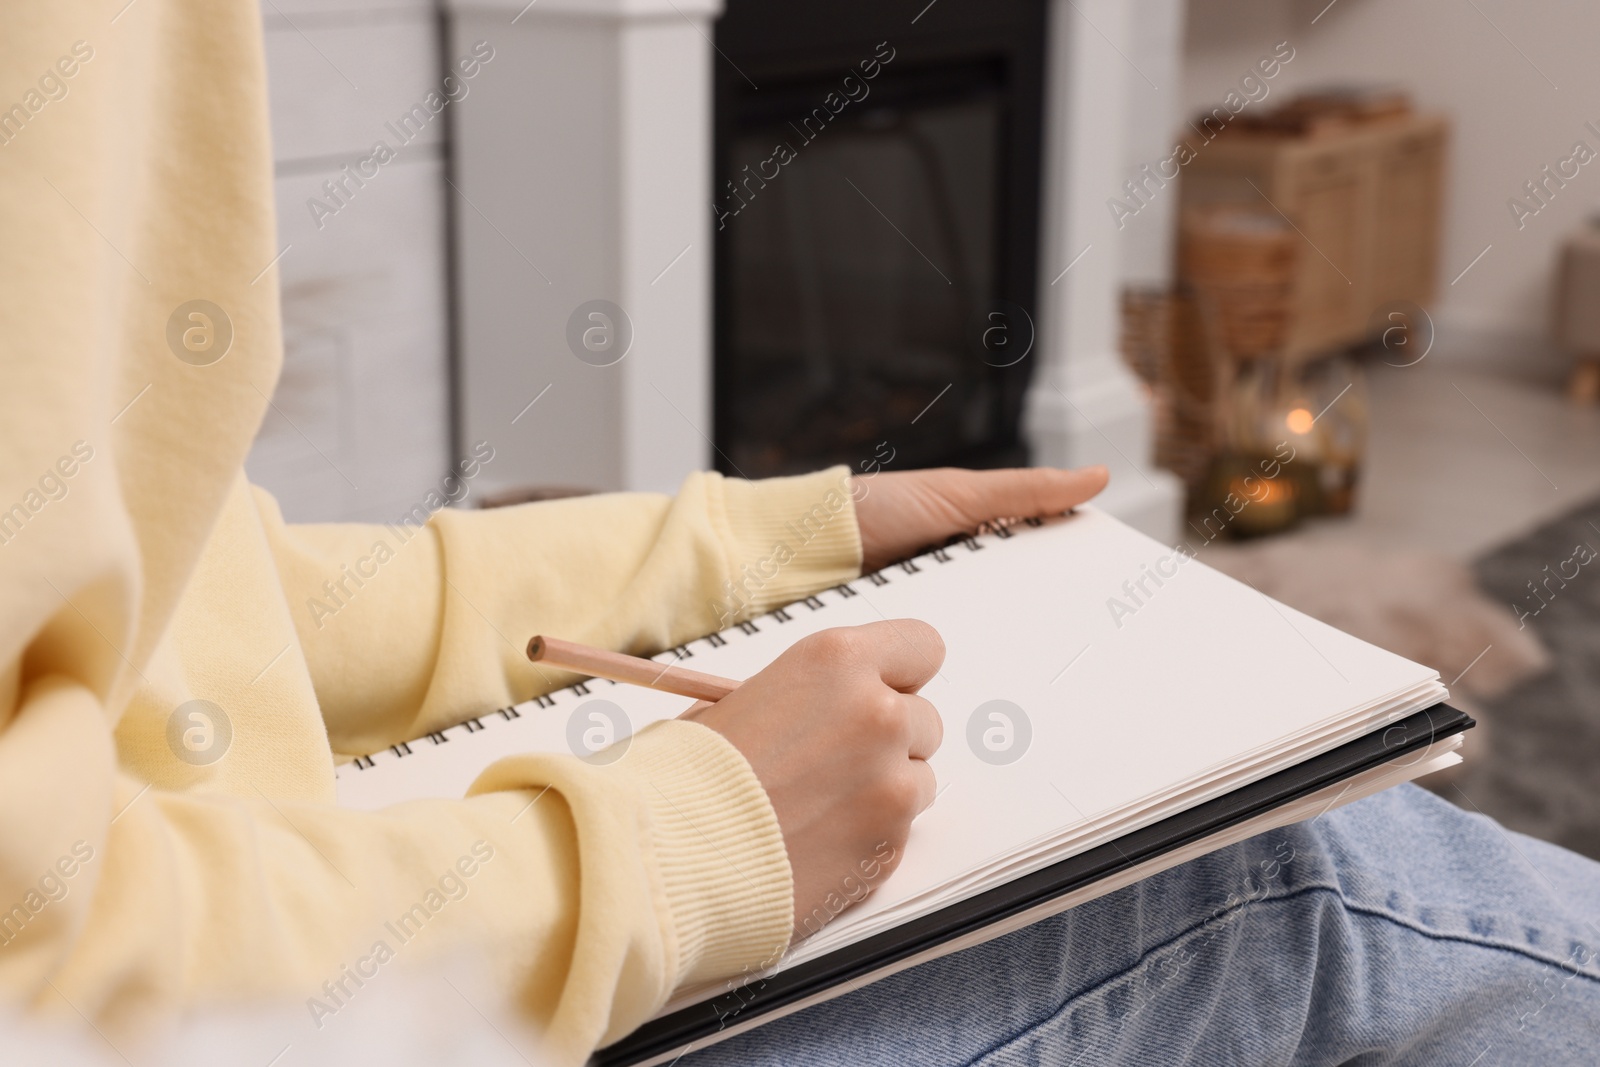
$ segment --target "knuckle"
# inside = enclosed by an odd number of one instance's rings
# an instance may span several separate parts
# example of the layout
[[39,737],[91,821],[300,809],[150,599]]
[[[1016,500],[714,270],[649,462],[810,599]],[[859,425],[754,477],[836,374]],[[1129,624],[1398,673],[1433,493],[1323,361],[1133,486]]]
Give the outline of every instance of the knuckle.
[[817,632],[804,639],[810,653],[830,663],[843,663],[855,659],[859,652],[859,639],[851,630],[844,628],[831,628]]
[[878,686],[861,702],[860,715],[862,723],[873,739],[886,741],[897,738],[904,730],[904,709],[900,695],[885,687]]

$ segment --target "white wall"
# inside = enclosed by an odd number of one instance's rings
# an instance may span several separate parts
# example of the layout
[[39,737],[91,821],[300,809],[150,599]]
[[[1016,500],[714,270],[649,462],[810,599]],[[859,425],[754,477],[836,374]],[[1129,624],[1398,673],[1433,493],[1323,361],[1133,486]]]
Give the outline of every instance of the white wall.
[[[1187,5],[1185,0],[1128,0],[1133,47],[1121,64],[1127,104],[1121,179],[1126,180],[1143,165],[1165,157],[1171,153],[1172,132],[1188,114],[1184,82],[1184,25]],[[1130,285],[1165,285],[1172,279],[1179,188],[1174,184],[1150,194],[1149,205],[1120,230],[1123,280]],[[1119,195],[1119,189],[1107,190],[1106,197]]]
[[[1587,167],[1520,231],[1505,203],[1543,168],[1567,156],[1578,138],[1600,152],[1600,138],[1582,128],[1589,119],[1600,123],[1600,66],[1593,53],[1600,40],[1600,6],[1589,0],[1341,0],[1326,0],[1191,0],[1188,14],[1180,117],[1215,106],[1258,57],[1286,39],[1297,54],[1273,85],[1274,95],[1321,83],[1353,80],[1393,82],[1408,88],[1420,106],[1446,112],[1453,122],[1439,287],[1440,356],[1449,358],[1493,338],[1508,360],[1540,349],[1547,330],[1551,271],[1561,237],[1600,206],[1600,163]],[[1450,281],[1490,244],[1494,247],[1453,287]]]
[[275,0],[263,4],[276,175],[279,248],[289,246],[275,268],[282,291],[285,355],[283,375],[247,465],[252,480],[276,493],[288,517],[297,521],[394,519],[437,486],[449,463],[443,114],[435,118],[333,216],[315,220],[307,203],[342,166],[370,153],[375,140],[399,141],[386,127],[441,82],[438,21],[430,0]]

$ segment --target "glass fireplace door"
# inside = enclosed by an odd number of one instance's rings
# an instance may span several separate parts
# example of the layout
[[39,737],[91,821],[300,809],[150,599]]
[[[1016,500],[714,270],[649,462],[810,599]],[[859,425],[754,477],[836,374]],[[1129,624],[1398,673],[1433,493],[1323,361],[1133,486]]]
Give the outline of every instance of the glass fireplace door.
[[895,469],[950,464],[985,466],[1022,461],[1014,402],[1028,368],[1011,357],[1031,342],[1032,323],[1021,308],[1003,301],[1008,107],[1003,69],[996,63],[973,62],[912,71],[885,70],[865,95],[832,114],[823,103],[839,86],[839,77],[782,83],[764,79],[759,92],[741,92],[718,156],[716,435],[724,469],[750,477],[795,473],[843,462],[860,471],[863,463],[892,453]]

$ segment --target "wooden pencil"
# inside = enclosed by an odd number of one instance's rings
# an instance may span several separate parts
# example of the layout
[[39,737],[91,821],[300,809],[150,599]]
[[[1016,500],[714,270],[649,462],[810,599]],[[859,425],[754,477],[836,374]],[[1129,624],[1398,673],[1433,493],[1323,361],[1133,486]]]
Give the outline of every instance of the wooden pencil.
[[528,642],[527,655],[530,660],[588,675],[641,686],[696,699],[715,702],[731,694],[740,682],[676,666],[547,636],[536,635]]

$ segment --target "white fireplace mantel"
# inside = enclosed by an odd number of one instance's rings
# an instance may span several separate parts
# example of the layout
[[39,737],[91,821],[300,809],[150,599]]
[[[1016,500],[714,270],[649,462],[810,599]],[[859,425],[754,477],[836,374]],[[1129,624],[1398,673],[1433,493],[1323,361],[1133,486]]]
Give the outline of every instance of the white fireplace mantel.
[[[460,286],[459,380],[464,443],[488,440],[497,450],[482,477],[488,490],[534,484],[671,491],[687,471],[711,465],[711,78],[716,57],[710,42],[719,0],[449,0],[452,56],[486,39],[497,51],[454,116],[458,278]],[[1037,358],[1024,424],[1038,464],[1108,463],[1115,474],[1103,506],[1166,542],[1177,538],[1180,493],[1175,478],[1151,466],[1149,405],[1116,353],[1122,244],[1104,204],[1120,183],[1130,121],[1124,88],[1132,74],[1112,43],[1128,37],[1129,8],[1119,0],[1052,0]],[[568,320],[579,305],[597,298],[621,307],[632,322],[634,341],[626,357],[609,366],[592,366],[568,350]],[[1178,18],[1178,0],[1141,0],[1142,14]]]

